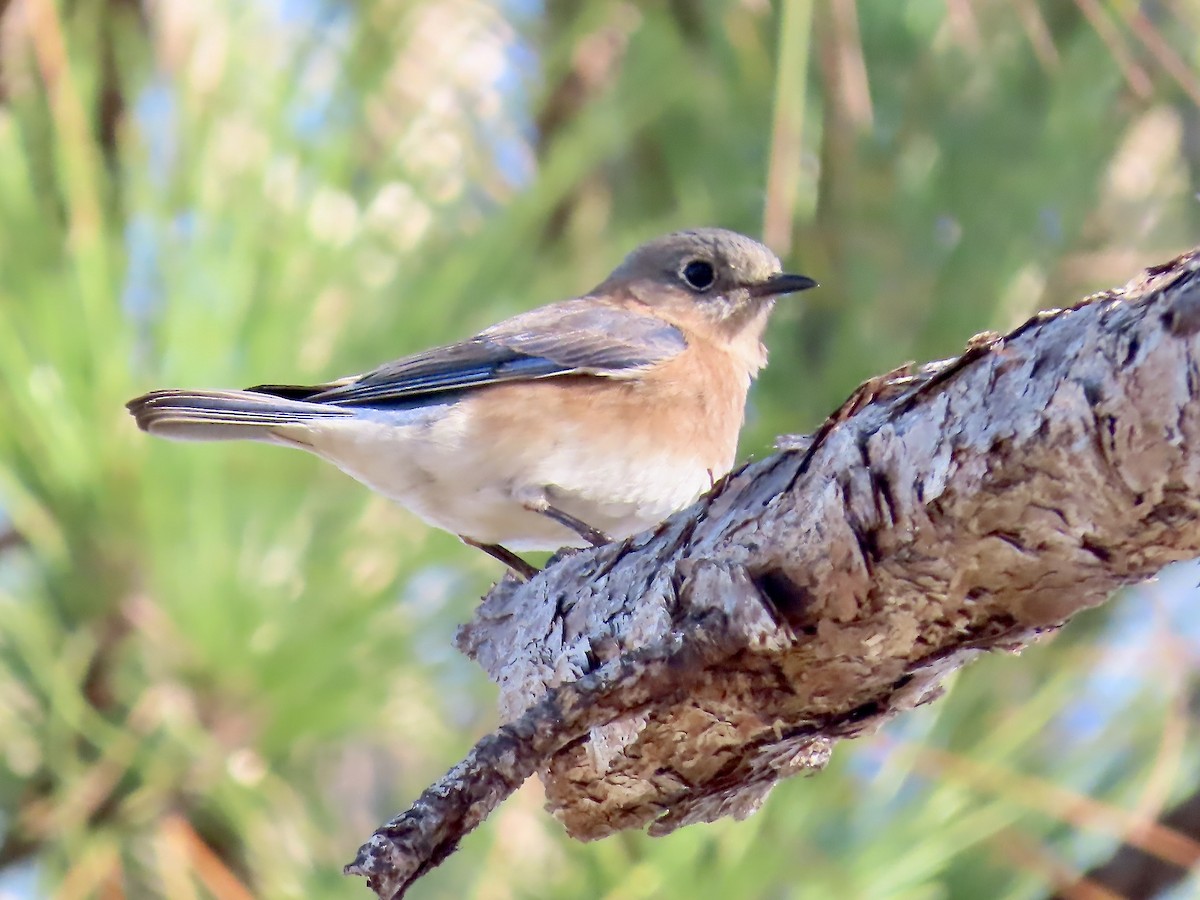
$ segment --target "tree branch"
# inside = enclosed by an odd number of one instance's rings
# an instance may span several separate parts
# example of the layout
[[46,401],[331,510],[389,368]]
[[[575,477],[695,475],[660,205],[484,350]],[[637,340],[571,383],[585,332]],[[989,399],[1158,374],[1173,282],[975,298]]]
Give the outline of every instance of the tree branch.
[[980,335],[959,359],[889,373],[862,386],[812,438],[786,440],[783,451],[735,473],[695,505],[635,539],[564,557],[527,585],[499,583],[459,635],[459,646],[497,681],[505,724],[420,798],[414,808],[377,831],[347,872],[364,875],[380,898],[398,898],[531,773],[540,772],[552,812],[575,838],[589,840],[637,826],[661,835],[683,825],[753,812],[782,777],[823,765],[835,741],[872,731],[897,713],[934,698],[945,675],[987,649],[1015,649],[1170,562],[1200,553],[1200,253],[1195,250],[1120,289],[1092,296],[1071,309],[1043,312],[1006,337]]

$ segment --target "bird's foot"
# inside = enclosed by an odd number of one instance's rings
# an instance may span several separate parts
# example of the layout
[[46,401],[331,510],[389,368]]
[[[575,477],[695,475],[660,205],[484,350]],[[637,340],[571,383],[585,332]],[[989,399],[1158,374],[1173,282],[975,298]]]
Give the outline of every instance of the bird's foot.
[[611,542],[611,538],[606,534],[572,515],[552,506],[547,502],[543,502],[525,504],[527,509],[544,515],[574,532],[594,547],[599,547]]
[[460,539],[466,544],[479,549],[509,568],[518,579],[527,582],[540,573],[540,570],[503,546],[496,544],[486,544],[475,541],[467,537],[460,535]]

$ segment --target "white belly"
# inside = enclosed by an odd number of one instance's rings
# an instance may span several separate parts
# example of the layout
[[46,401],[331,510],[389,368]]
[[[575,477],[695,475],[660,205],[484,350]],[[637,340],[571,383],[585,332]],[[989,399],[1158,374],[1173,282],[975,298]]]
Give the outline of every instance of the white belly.
[[522,505],[531,496],[544,495],[554,507],[619,540],[653,525],[692,502],[723,474],[675,457],[655,456],[610,443],[607,450],[560,430],[552,434],[528,435],[516,449],[503,453],[474,434],[468,405],[449,405],[403,414],[376,413],[288,428],[281,436],[311,450],[378,492],[405,507],[430,524],[481,543],[499,544],[517,551],[587,545],[575,532]]

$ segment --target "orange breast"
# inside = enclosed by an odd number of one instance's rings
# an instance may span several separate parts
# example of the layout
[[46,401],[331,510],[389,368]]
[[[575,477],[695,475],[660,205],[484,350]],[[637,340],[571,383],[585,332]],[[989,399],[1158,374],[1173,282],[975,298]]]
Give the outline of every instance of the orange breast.
[[621,379],[586,376],[568,376],[494,386],[479,393],[475,424],[481,437],[488,434],[500,443],[495,451],[507,455],[518,450],[509,443],[521,444],[526,452],[547,452],[568,442],[591,449],[596,456],[628,458],[632,466],[640,458],[678,457],[679,464],[711,471],[715,479],[726,473],[733,464],[751,376],[730,354],[700,345],[691,346],[677,357],[649,371]]

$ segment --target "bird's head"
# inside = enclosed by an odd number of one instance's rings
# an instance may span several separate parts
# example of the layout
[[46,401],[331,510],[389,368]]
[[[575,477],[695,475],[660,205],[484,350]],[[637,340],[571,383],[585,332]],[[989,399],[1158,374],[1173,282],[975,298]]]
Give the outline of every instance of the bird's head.
[[672,233],[648,242],[635,249],[593,293],[631,296],[668,318],[718,327],[729,332],[754,331],[754,338],[760,334],[776,297],[813,288],[817,283],[807,276],[784,273],[779,258],[766,246],[742,234],[719,228],[703,228]]

